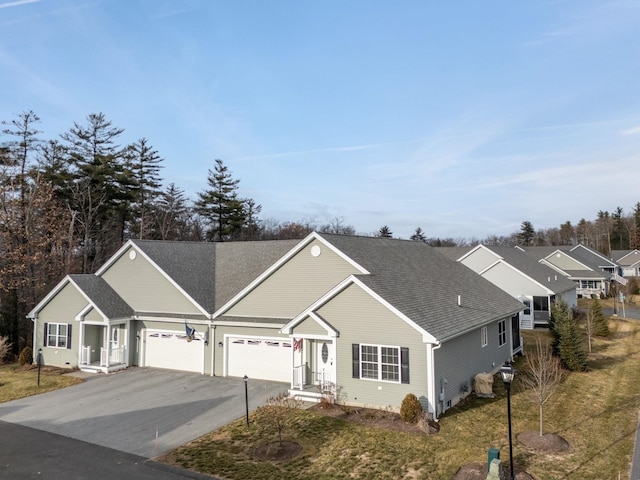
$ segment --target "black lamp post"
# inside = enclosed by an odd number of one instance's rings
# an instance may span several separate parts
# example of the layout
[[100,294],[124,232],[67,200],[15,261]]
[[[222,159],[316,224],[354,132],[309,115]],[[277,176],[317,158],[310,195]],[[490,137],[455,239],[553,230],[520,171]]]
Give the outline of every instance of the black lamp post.
[[40,384],[41,365],[42,363],[42,348],[38,348],[37,359],[38,374],[37,379],[37,385],[39,388]]
[[249,426],[249,416],[248,395],[248,376],[245,374],[243,378],[245,387],[245,394],[246,414],[246,424],[248,428]]
[[516,372],[509,362],[505,362],[500,371],[503,382],[507,392],[508,420],[509,445],[510,467],[510,480],[515,480],[514,471],[513,453],[512,436],[511,406],[510,394],[511,385]]

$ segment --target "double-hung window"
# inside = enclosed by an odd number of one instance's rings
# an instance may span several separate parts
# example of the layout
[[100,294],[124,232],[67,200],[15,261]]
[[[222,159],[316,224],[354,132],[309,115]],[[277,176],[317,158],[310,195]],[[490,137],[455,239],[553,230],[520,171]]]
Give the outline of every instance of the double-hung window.
[[486,326],[481,328],[481,346],[484,347],[488,345],[488,331]]
[[409,383],[409,357],[408,348],[404,348],[395,346],[373,345],[369,344],[353,344],[353,377],[358,378],[399,383]]
[[506,342],[506,320],[501,320],[498,324],[498,346],[502,346],[507,343]]
[[70,348],[71,325],[59,323],[45,323],[45,330],[44,334],[45,340],[45,346],[59,348]]

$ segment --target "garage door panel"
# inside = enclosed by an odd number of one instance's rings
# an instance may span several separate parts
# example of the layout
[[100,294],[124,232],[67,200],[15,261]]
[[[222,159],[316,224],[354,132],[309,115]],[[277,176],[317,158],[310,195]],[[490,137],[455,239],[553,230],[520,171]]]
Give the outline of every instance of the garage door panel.
[[177,370],[189,371],[202,373],[204,361],[204,341],[196,337],[191,342],[187,341],[186,335],[167,331],[161,332],[153,331],[147,333],[145,339],[144,366]]
[[228,362],[227,375],[241,377],[245,375],[251,378],[256,378],[276,381],[289,382],[291,377],[292,343],[289,339],[238,337],[228,337],[227,342]]

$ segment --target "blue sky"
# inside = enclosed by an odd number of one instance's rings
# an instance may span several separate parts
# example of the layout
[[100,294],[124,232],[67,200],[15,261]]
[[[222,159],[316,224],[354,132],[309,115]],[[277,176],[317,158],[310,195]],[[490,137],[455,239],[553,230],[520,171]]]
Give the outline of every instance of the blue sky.
[[408,238],[419,225],[429,237],[483,238],[490,234],[509,235],[526,219],[537,228],[555,227],[568,220],[593,219],[599,209],[630,211],[640,198],[640,3],[636,1],[544,0],[525,2],[489,1],[324,1],[0,0],[0,63],[1,119],[9,120],[22,111],[33,110],[42,118],[43,138],[55,138],[91,113],[101,112],[117,126],[124,128],[123,145],[145,136],[165,160],[162,176],[182,188],[191,199],[206,186],[206,175],[215,158],[221,158],[240,182],[240,194],[263,205],[262,218],[283,221],[311,220],[320,225],[338,216],[367,235],[387,224],[395,236]]

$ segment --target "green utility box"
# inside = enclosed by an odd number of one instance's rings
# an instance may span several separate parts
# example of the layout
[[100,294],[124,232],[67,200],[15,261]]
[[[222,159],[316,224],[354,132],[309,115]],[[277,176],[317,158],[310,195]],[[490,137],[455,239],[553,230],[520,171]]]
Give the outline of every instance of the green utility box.
[[489,468],[493,459],[500,459],[500,449],[496,448],[490,448],[488,451],[488,466]]

